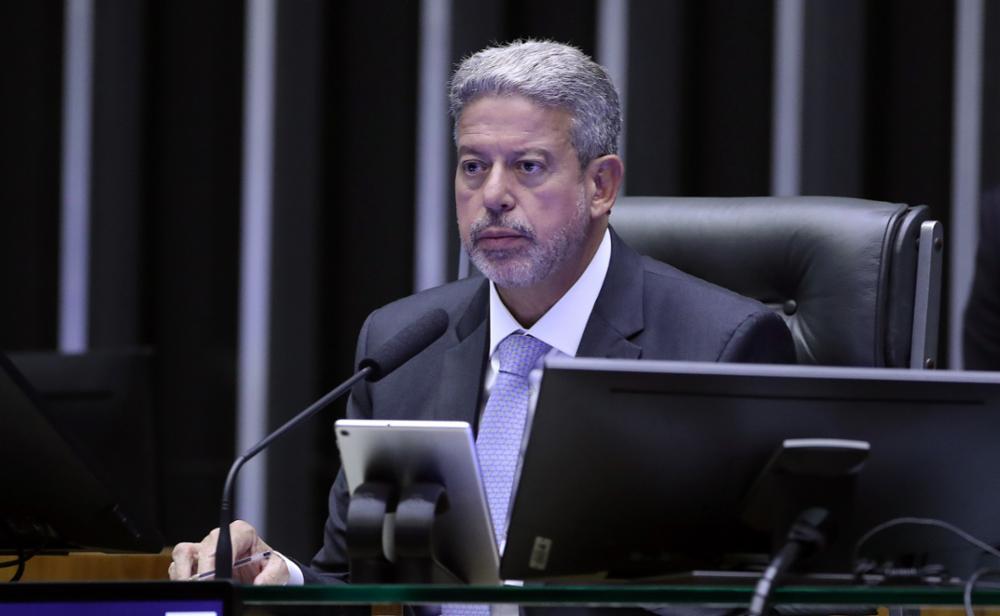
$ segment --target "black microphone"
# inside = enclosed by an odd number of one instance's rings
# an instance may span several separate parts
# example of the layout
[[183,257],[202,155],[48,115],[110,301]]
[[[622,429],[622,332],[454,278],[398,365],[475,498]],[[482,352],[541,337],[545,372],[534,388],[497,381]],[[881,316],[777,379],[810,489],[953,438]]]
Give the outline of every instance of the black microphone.
[[417,320],[387,341],[373,353],[359,361],[357,369],[372,368],[365,380],[375,382],[392,372],[430,344],[444,333],[448,324],[448,316],[443,309],[435,309],[426,313]]
[[232,540],[229,527],[233,519],[232,496],[235,480],[241,467],[275,440],[303,422],[349,391],[357,382],[363,379],[373,382],[386,376],[423,350],[444,333],[448,324],[448,316],[443,309],[434,309],[424,314],[387,341],[373,353],[359,361],[357,373],[331,391],[250,448],[235,460],[231,467],[223,487],[220,509],[219,535],[216,549],[215,579],[229,579],[232,575]]

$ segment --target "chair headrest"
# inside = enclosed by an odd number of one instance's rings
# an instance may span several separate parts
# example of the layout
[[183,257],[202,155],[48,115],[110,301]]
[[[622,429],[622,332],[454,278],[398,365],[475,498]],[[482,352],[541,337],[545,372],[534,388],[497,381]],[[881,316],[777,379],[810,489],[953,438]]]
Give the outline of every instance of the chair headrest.
[[784,317],[794,337],[800,363],[869,366],[908,366],[912,318],[917,239],[921,222],[927,218],[927,208],[847,198],[815,197],[686,198],[632,197],[618,199],[611,217],[611,226],[636,251],[769,305]]

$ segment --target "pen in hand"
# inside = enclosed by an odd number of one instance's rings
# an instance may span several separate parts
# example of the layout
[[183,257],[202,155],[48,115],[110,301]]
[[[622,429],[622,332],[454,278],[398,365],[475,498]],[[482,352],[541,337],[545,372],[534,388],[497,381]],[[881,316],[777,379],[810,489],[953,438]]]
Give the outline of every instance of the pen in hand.
[[[234,561],[233,566],[234,571],[238,568],[246,566],[263,560],[267,560],[272,554],[272,551],[263,551]],[[188,580],[203,580],[211,578],[214,578],[215,571],[213,570],[191,576]]]

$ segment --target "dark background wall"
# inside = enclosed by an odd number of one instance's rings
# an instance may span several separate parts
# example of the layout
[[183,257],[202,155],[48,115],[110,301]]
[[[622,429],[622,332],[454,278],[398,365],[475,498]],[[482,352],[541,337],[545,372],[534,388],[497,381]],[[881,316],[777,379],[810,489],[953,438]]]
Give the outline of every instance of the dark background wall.
[[54,348],[57,340],[57,321],[61,120],[62,68],[62,2],[23,2],[0,3],[0,58],[4,58],[4,68],[0,73],[0,223],[0,277],[4,299],[0,312],[3,322],[0,346],[7,348]]
[[[218,488],[232,456],[236,402],[246,8],[242,1],[97,0],[95,13],[90,346],[96,348],[138,347],[153,349],[161,524],[169,541],[200,538],[215,523]],[[349,373],[356,334],[368,310],[412,291],[420,3],[302,0],[277,3],[270,421],[274,426]],[[925,203],[945,222],[950,214],[954,1],[809,0],[805,8],[802,192]],[[627,166],[629,194],[752,195],[770,192],[775,3],[768,0],[634,0],[628,4]],[[0,4],[0,286],[0,350],[57,348],[64,2],[60,0],[13,0]],[[269,459],[269,541],[294,556],[307,559],[320,540],[327,490],[338,466],[330,424],[342,405],[275,448]],[[520,37],[550,37],[597,54],[596,0],[453,2],[450,57],[455,61],[489,43]],[[1000,9],[987,2],[984,110],[997,108]],[[1000,115],[984,113],[983,183],[999,181]]]

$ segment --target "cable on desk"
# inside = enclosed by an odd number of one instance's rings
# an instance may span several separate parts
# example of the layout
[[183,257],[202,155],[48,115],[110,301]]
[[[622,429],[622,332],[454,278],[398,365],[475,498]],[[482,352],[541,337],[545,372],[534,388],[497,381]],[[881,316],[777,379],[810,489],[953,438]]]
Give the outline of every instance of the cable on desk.
[[17,531],[9,519],[4,519],[4,522],[14,539],[15,544],[16,556],[13,560],[0,561],[0,568],[17,567],[15,573],[7,582],[18,582],[25,573],[25,563],[44,550],[46,545],[44,537],[41,543],[31,549],[26,549],[22,544]]
[[913,525],[937,527],[949,531],[967,542],[994,557],[1000,558],[1000,550],[984,542],[958,527],[945,521],[931,518],[899,517],[887,521],[877,525],[860,537],[853,547],[852,559],[857,573],[860,560],[861,548],[873,537],[890,528],[903,525]]
[[963,604],[966,616],[974,616],[972,602],[972,593],[977,582],[983,577],[1000,574],[1000,570],[992,568],[980,568],[971,575],[964,585],[963,598]]
[[13,576],[7,582],[18,582],[21,578],[25,570],[25,563],[32,558],[35,554],[26,552],[21,546],[17,546],[17,555],[16,559],[0,562],[0,568],[12,567],[16,566],[17,568]]
[[821,550],[827,545],[830,528],[830,512],[824,508],[812,507],[800,513],[791,527],[783,545],[772,560],[757,583],[747,612],[748,616],[765,616],[769,611],[772,592],[775,586],[790,568],[802,555]]

